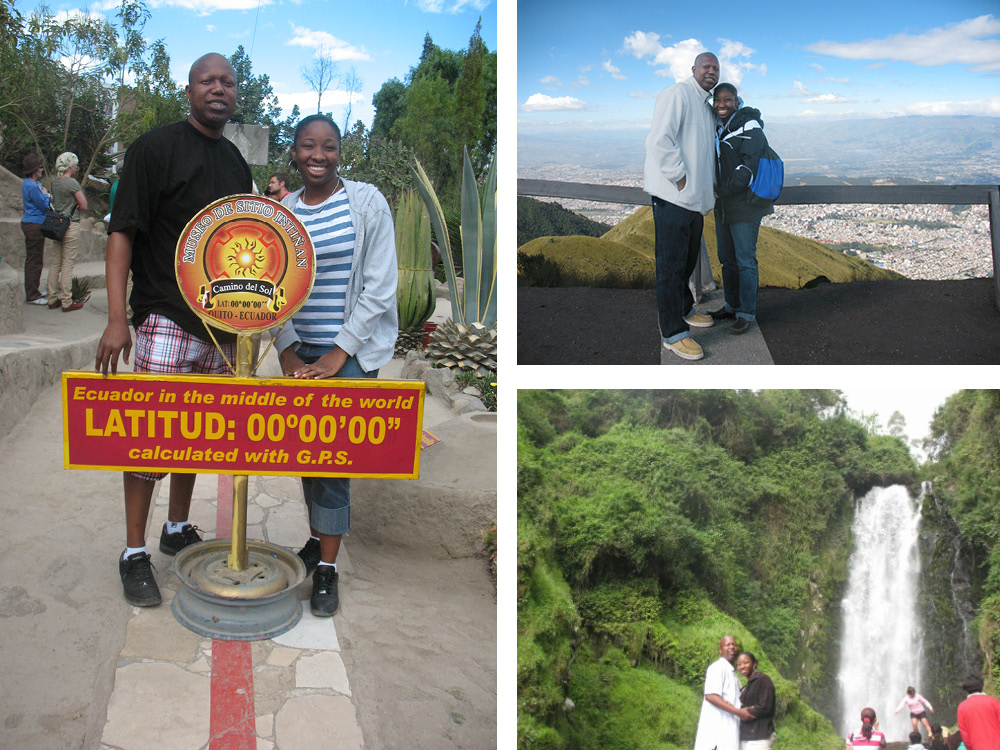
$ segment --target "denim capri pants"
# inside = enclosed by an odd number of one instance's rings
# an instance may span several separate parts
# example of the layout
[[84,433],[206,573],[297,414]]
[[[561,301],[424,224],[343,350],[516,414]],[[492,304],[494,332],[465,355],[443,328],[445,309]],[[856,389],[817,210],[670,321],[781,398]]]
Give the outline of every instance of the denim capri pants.
[[[341,535],[350,531],[350,479],[341,477],[301,477],[304,498],[311,528],[324,535]],[[353,379],[377,377],[378,371],[365,372],[354,356],[350,356],[335,377]],[[307,365],[315,362],[323,355],[331,351],[333,347],[313,345],[302,343],[297,354]]]

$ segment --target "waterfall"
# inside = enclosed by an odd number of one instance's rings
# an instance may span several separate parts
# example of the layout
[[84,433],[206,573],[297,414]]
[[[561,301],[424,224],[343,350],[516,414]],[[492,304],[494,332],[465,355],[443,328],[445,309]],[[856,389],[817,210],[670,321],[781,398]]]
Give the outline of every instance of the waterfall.
[[896,716],[892,716],[908,686],[913,685],[920,693],[923,639],[917,604],[920,569],[918,542],[921,503],[913,501],[905,487],[897,485],[886,488],[876,487],[857,501],[852,529],[853,543],[847,592],[842,603],[843,623],[839,672],[840,729],[845,735],[860,728],[860,710],[868,705],[874,708],[888,740],[904,740],[912,728],[906,707]]

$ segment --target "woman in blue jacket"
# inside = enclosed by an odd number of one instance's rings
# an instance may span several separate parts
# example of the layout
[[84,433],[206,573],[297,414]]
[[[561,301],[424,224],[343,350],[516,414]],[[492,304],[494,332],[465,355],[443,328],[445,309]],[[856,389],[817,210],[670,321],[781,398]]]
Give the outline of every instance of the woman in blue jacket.
[[26,253],[25,258],[24,280],[25,298],[28,303],[38,305],[47,305],[47,299],[39,290],[41,275],[44,263],[44,238],[40,231],[49,205],[50,197],[38,181],[43,171],[43,163],[35,156],[30,154],[24,158],[22,172],[23,177],[22,190],[23,214],[20,225],[25,238]]
[[714,90],[713,105],[719,120],[717,131],[716,190],[715,219],[718,255],[722,266],[725,306],[711,313],[714,319],[737,318],[729,332],[740,335],[748,330],[756,315],[758,276],[756,248],[760,222],[764,216],[773,213],[772,204],[756,205],[751,202],[749,188],[761,157],[768,145],[763,129],[763,121],[757,108],[743,107],[735,86],[721,82]]

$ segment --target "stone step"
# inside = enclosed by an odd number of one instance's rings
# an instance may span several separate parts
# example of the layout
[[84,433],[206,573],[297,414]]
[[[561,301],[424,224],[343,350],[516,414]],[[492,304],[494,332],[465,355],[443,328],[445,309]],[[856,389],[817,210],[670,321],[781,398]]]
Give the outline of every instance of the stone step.
[[[77,256],[77,264],[93,261],[100,261],[103,265],[107,238],[105,224],[90,217],[84,217],[81,221],[80,244]],[[25,257],[24,236],[20,227],[20,218],[0,218],[0,259],[15,269],[23,269]],[[52,241],[46,240],[45,259],[47,265],[53,246]]]

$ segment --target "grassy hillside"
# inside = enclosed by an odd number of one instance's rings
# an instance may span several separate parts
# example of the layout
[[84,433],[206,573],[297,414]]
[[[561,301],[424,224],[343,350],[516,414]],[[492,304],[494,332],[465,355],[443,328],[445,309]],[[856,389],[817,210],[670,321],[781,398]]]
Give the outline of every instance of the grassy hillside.
[[[577,236],[539,238],[521,247],[520,251],[529,255],[541,254],[565,267],[572,267],[582,276],[599,276],[623,267],[634,268],[650,274],[653,269],[654,235],[652,208],[647,206],[640,209],[596,240]],[[825,277],[833,282],[898,279],[903,277],[895,272],[880,268],[866,261],[834,251],[817,242],[763,226],[760,231],[757,254],[760,273],[760,286],[800,288],[817,277]],[[705,219],[704,234],[715,281],[721,284],[721,266],[717,258],[714,217],[710,213]]]
[[567,237],[541,237],[531,241],[519,248],[519,252],[529,256],[541,255],[563,268],[572,270],[574,276],[587,284],[612,272],[623,277],[647,276],[652,282],[653,265],[652,256],[632,247],[604,238],[574,235]]
[[534,239],[545,236],[581,235],[591,237],[599,237],[608,231],[609,225],[598,222],[566,209],[557,204],[538,200],[524,196],[517,196],[517,243],[519,247]]

